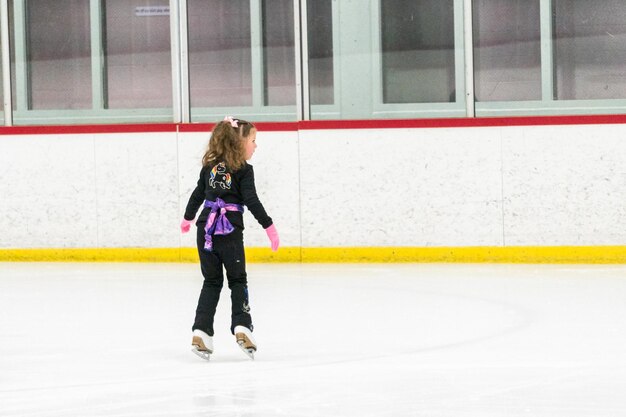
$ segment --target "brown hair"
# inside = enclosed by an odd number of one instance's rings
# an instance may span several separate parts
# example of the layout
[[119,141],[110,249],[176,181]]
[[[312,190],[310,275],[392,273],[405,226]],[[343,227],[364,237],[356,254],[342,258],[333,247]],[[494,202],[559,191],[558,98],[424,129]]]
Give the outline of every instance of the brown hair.
[[229,169],[236,171],[245,165],[246,161],[245,156],[244,139],[248,137],[255,126],[251,123],[244,120],[232,119],[233,123],[238,127],[233,126],[230,120],[225,120],[220,122],[213,128],[207,149],[202,159],[202,166],[213,165],[220,162],[224,162]]

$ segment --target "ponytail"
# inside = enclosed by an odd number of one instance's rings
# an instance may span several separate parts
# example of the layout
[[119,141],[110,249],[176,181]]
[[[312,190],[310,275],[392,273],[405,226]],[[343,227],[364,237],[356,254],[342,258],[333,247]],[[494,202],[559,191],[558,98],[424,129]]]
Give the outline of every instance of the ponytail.
[[206,167],[223,161],[230,170],[235,171],[243,167],[246,162],[245,156],[244,141],[255,127],[253,124],[243,120],[234,119],[228,116],[224,120],[216,124],[212,131],[208,146],[202,160],[202,165]]

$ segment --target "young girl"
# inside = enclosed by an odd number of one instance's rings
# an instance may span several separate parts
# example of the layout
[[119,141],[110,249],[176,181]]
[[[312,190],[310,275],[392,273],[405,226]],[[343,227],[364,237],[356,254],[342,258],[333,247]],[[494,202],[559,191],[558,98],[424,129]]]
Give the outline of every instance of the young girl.
[[223,267],[225,268],[232,301],[231,330],[243,351],[253,359],[256,345],[252,335],[253,326],[251,321],[243,240],[243,213],[245,205],[267,232],[273,252],[279,248],[279,237],[271,218],[267,214],[256,193],[253,169],[246,161],[251,158],[256,148],[256,128],[251,122],[227,117],[214,127],[207,150],[204,155],[198,183],[188,202],[181,226],[182,233],[188,232],[199,207],[204,207],[197,221],[197,243],[201,268],[204,279],[193,326],[192,351],[208,361],[213,351],[214,317],[223,284]]

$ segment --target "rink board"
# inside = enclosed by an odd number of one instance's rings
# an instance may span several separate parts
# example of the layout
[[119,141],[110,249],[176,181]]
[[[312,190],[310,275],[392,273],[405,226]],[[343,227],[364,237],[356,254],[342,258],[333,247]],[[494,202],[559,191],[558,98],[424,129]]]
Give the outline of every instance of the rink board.
[[[281,251],[273,255],[267,248],[267,236],[249,211],[245,211],[245,239],[249,261],[324,262],[625,262],[626,228],[626,115],[554,117],[300,122],[259,124],[258,146],[253,162],[258,194],[280,233]],[[195,260],[196,233],[180,234],[179,225],[188,200],[196,184],[211,125],[167,125],[20,127],[0,129],[0,246],[0,259],[29,260],[176,261]]]

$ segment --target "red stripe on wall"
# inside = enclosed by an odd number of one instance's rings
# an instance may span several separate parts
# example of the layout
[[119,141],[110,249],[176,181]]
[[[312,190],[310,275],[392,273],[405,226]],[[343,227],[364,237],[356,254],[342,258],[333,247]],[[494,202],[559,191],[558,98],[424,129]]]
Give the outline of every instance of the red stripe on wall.
[[515,126],[565,125],[602,124],[626,124],[626,114],[624,115],[561,116],[502,117],[474,118],[419,119],[360,120],[314,121],[305,121],[299,122],[299,130],[356,129],[414,128],[441,128],[464,127],[482,127]]
[[[626,114],[618,115],[547,116],[513,117],[465,118],[419,119],[340,120],[330,120],[287,122],[261,122],[255,123],[260,131],[332,130],[343,129],[379,129],[402,128],[446,128],[469,127],[525,126],[564,125],[606,124],[626,124]],[[215,124],[211,123],[193,123],[187,124],[162,123],[158,124],[134,124],[88,125],[22,126],[0,127],[0,135],[49,134],[89,134],[122,133],[181,132],[210,132]]]
[[176,132],[177,124],[171,124],[163,123],[161,124],[125,124],[103,125],[65,125],[43,126],[22,126],[0,127],[0,135],[46,134],[76,134],[129,133],[173,132]]

